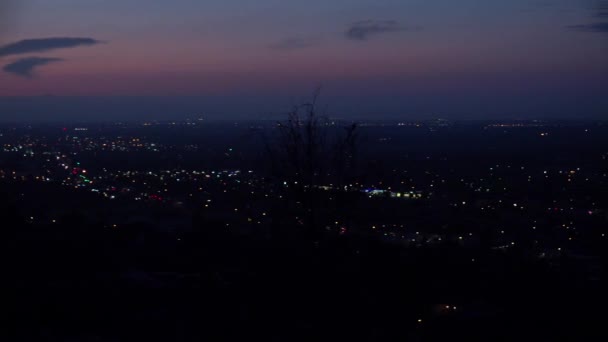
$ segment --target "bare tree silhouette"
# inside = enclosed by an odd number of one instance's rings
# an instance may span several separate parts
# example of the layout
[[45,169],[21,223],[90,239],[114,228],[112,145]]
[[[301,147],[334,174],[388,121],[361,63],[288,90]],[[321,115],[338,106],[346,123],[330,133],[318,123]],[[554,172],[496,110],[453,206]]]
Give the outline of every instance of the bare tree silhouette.
[[309,232],[317,234],[321,228],[317,221],[319,209],[330,210],[345,206],[335,202],[345,196],[332,196],[333,203],[328,208],[327,196],[321,196],[323,189],[330,190],[346,191],[354,178],[356,167],[356,148],[358,137],[357,123],[347,124],[343,127],[329,118],[325,113],[320,111],[318,103],[320,88],[313,93],[311,101],[295,106],[287,115],[286,120],[277,123],[273,140],[266,139],[266,149],[269,156],[274,179],[280,181],[292,200],[298,203],[304,211],[303,222]]

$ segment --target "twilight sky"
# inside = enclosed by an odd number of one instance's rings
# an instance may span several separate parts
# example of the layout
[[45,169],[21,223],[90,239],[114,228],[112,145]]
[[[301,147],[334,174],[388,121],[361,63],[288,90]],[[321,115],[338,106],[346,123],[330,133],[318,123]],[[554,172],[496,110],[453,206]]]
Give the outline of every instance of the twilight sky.
[[[128,102],[134,116],[145,117],[144,107],[137,107],[136,101],[164,101],[166,110],[174,104],[177,116],[198,110],[219,116],[258,117],[266,106],[280,110],[284,103],[309,94],[316,85],[322,84],[325,98],[337,116],[354,117],[405,117],[504,118],[583,117],[608,118],[608,0],[314,0],[302,1],[272,0],[52,0],[1,0],[0,14],[0,119],[10,120],[21,115],[40,116],[49,99],[39,95],[53,95],[54,107],[66,112],[76,112],[88,102],[112,98],[117,105],[104,110],[115,111],[125,107],[116,97]],[[153,110],[149,104],[145,112],[160,118],[165,114]],[[86,119],[94,119],[98,112],[88,110]],[[28,96],[27,102],[14,97]]]

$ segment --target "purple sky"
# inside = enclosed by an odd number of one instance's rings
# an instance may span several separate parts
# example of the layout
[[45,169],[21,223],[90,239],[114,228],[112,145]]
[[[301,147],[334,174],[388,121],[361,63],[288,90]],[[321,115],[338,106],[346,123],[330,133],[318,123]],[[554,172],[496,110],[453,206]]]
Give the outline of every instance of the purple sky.
[[0,96],[33,96],[49,94],[60,96],[194,96],[222,98],[289,98],[310,93],[316,85],[323,84],[325,95],[348,115],[359,116],[379,112],[394,115],[458,115],[478,117],[602,117],[608,112],[608,1],[596,0],[336,0],[332,1],[240,0],[115,0],[3,0],[0,11]]

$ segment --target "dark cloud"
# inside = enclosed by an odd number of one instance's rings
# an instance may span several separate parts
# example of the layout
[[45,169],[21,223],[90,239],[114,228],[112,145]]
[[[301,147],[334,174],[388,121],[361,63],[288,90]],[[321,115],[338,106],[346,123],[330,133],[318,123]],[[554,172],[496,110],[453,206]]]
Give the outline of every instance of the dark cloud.
[[599,22],[597,23],[588,24],[580,25],[574,25],[568,26],[569,29],[584,32],[608,33],[608,22]]
[[57,58],[30,57],[28,57],[30,58],[24,58],[8,64],[3,67],[3,71],[9,73],[19,76],[23,77],[30,78],[34,76],[34,71],[37,67],[46,65],[50,63],[59,62],[64,60]]
[[599,17],[604,18],[608,17],[608,1],[606,0],[600,0],[602,1],[598,1],[595,7],[596,12],[596,16]]
[[276,43],[270,46],[271,48],[275,49],[286,50],[290,50],[306,48],[314,46],[318,44],[319,40],[315,38],[295,37],[290,37]]
[[[608,33],[608,21],[599,21],[594,23],[574,25],[567,26],[568,29],[582,32],[603,33]],[[594,13],[593,17],[603,19],[608,18],[608,0],[597,0],[594,5],[592,9]]]
[[101,43],[100,41],[90,38],[80,38],[58,37],[50,38],[30,39],[14,42],[0,47],[0,57],[12,55],[43,52],[56,49],[70,48],[93,45]]
[[410,28],[400,25],[398,22],[391,20],[378,21],[374,20],[366,20],[364,21],[360,21],[353,24],[348,28],[345,34],[348,39],[362,41],[367,40],[370,36],[385,33],[398,32],[400,31],[411,30],[415,28]]

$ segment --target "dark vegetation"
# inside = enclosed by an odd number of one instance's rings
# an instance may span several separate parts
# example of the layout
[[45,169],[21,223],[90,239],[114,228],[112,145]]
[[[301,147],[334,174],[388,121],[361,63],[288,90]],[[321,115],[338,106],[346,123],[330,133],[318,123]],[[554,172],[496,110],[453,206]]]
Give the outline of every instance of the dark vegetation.
[[[56,226],[34,228],[13,214],[9,204],[3,203],[2,222],[10,222],[10,230],[5,229],[3,243],[3,310],[6,315],[4,329],[15,340],[29,341],[216,340],[384,340],[438,341],[448,338],[473,341],[601,340],[606,315],[605,272],[600,279],[591,279],[566,258],[553,265],[526,257],[518,251],[504,253],[481,249],[464,249],[448,244],[425,248],[405,248],[376,241],[349,236],[327,235],[314,240],[303,234],[277,235],[269,239],[232,236],[221,223],[197,218],[195,231],[176,234],[151,231],[144,225],[135,224],[115,229],[86,225],[77,212],[62,218]],[[457,306],[454,312],[443,306]]]

